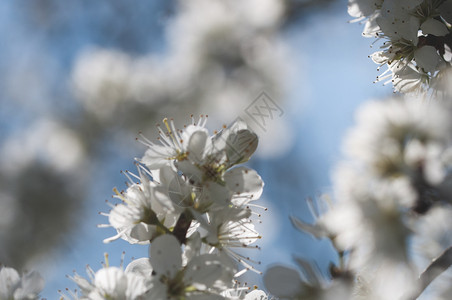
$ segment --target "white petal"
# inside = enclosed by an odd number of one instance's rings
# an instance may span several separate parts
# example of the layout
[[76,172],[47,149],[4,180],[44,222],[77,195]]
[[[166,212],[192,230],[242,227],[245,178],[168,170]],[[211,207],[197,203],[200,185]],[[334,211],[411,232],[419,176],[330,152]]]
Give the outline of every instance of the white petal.
[[249,293],[245,296],[244,300],[263,300],[268,299],[268,297],[265,292],[264,292],[260,290],[255,290]]
[[364,37],[376,37],[379,32],[380,32],[380,28],[378,24],[377,23],[377,18],[379,17],[379,13],[373,13],[367,20],[367,22],[366,22],[362,33]]
[[235,273],[234,265],[224,257],[214,254],[204,254],[193,258],[186,267],[186,271],[184,275],[185,281],[200,290],[205,290],[213,286],[216,282],[220,281],[224,284],[224,281],[232,281],[233,276]]
[[12,296],[14,291],[18,285],[20,281],[20,277],[18,273],[15,269],[11,268],[3,267],[0,271],[0,299],[8,299]]
[[138,241],[142,242],[151,240],[156,232],[156,226],[154,225],[149,225],[142,222],[133,226],[130,232],[130,237],[137,240]]
[[200,201],[202,205],[218,205],[223,207],[231,203],[231,191],[226,187],[222,185],[215,182],[206,182],[203,187],[202,192],[200,196]]
[[171,298],[167,295],[167,285],[163,283],[158,280],[152,280],[149,284],[148,288],[148,292],[144,295],[143,299],[154,300],[166,300]]
[[134,273],[139,274],[145,277],[150,277],[152,274],[153,269],[149,258],[145,257],[145,258],[136,259],[129,263],[125,270],[125,273]]
[[95,288],[93,284],[92,284],[86,279],[76,274],[72,277],[71,278],[77,285],[81,290],[83,294],[87,295]]
[[154,170],[166,166],[168,166],[176,155],[176,153],[174,149],[168,147],[157,145],[153,145],[152,149],[148,149],[141,160],[141,162],[147,166],[150,170]]
[[187,239],[186,244],[184,251],[184,256],[187,262],[188,261],[189,261],[198,254],[199,254],[201,247],[202,244],[200,234],[199,232],[195,232],[194,234],[190,236],[191,237]]
[[416,92],[414,91],[419,90],[422,85],[426,80],[426,75],[421,72],[416,70],[409,66],[407,66],[396,72],[394,72],[393,83],[395,90],[405,93]]
[[147,290],[146,282],[145,277],[139,275],[134,273],[128,273],[127,276],[127,289],[125,295],[127,300],[128,299],[136,299],[140,296],[144,294]]
[[159,183],[163,186],[167,186],[173,179],[177,174],[174,169],[170,166],[164,166],[160,168],[152,171],[153,180]]
[[247,129],[243,129],[229,135],[227,139],[225,149],[228,161],[230,165],[234,165],[248,161],[251,156],[257,148],[258,142],[258,138],[256,134]]
[[241,130],[248,130],[248,125],[243,121],[239,119],[230,126],[228,128],[224,129],[217,134],[212,138],[212,148],[216,151],[223,151],[228,147],[227,142],[229,138],[229,136],[236,133]]
[[[168,183],[167,190],[166,192],[174,208],[179,207],[186,207],[190,205],[191,201],[191,197],[192,189],[190,185],[180,176],[175,176],[172,181]],[[164,199],[164,194],[159,194],[157,198],[161,201],[165,200]],[[189,161],[185,161],[181,162],[178,162],[177,165],[185,165],[185,163]],[[164,189],[162,193],[165,193]],[[161,192],[160,190],[157,192]],[[192,166],[194,165],[189,164]],[[189,176],[186,177],[190,178]]]
[[234,194],[234,195],[246,197],[251,197],[252,200],[257,199],[261,196],[263,189],[264,184],[261,178],[256,171],[245,167],[238,167],[232,169],[228,171],[224,174],[224,180],[227,186]]
[[434,73],[433,72],[437,69],[437,67],[440,61],[440,57],[435,48],[436,47],[430,46],[423,46],[415,51],[414,56],[417,65],[425,70],[425,71]]
[[391,59],[390,54],[384,51],[377,51],[379,52],[375,52],[371,55],[371,59],[377,64],[382,64],[386,63]]
[[165,213],[173,212],[175,209],[173,202],[171,198],[168,194],[168,187],[163,187],[159,186],[153,189],[153,198],[151,199],[155,199],[157,203],[153,203],[152,205],[152,209],[157,215]]
[[181,267],[182,265],[182,253],[181,246],[178,240],[172,235],[163,235],[156,238],[153,242],[151,246],[150,253],[151,264],[158,275],[165,275],[172,278]]
[[419,19],[415,17],[408,14],[401,16],[396,15],[391,9],[386,10],[392,12],[384,15],[383,14],[375,20],[385,34],[392,39],[398,39],[402,38],[408,41],[410,41],[415,45],[417,45],[418,39],[418,32],[420,24]]
[[136,216],[133,211],[130,207],[122,204],[117,204],[110,213],[109,216],[109,221],[112,226],[117,229],[121,228],[126,227],[134,223],[140,219],[138,213]]
[[319,239],[328,236],[328,231],[320,224],[314,223],[316,224],[310,224],[306,223],[299,219],[295,217],[291,216],[290,219],[295,227],[301,231],[304,232],[308,233],[312,235],[316,238]]
[[44,287],[45,283],[43,278],[42,278],[38,272],[34,271],[24,275],[21,280],[21,287],[14,293],[14,297],[17,299],[27,299],[34,298],[41,292]]
[[189,160],[182,160],[184,161],[179,161],[175,163],[176,168],[183,173],[191,184],[199,185],[202,181],[204,176],[205,175],[203,171]]
[[293,269],[282,266],[275,266],[266,271],[264,278],[264,283],[269,292],[274,295],[280,297],[285,297],[292,298],[296,296],[302,292],[303,283],[297,271]]
[[94,283],[97,289],[98,288],[101,294],[106,294],[112,296],[124,295],[127,288],[127,280],[123,271],[116,267],[110,267],[106,268],[103,268],[96,272]]
[[432,18],[428,18],[425,22],[422,23],[421,28],[422,32],[425,34],[431,34],[437,36],[443,36],[448,34],[449,32],[446,26],[441,22],[437,20]]
[[360,17],[365,16],[369,16],[370,15],[381,6],[383,0],[349,0],[348,5],[348,13],[353,17],[359,18]]
[[188,152],[188,157],[190,161],[197,163],[201,163],[203,159],[206,146],[206,143],[208,138],[208,134],[206,130],[200,130],[195,132],[194,132],[190,137],[186,151]]
[[225,298],[219,295],[213,294],[190,294],[192,295],[188,295],[187,298],[189,300],[224,300]]

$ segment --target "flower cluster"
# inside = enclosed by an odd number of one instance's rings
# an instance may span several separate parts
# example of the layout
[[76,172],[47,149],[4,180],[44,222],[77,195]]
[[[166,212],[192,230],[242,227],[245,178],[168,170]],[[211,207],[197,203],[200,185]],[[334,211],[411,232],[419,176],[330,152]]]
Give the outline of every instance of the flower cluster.
[[[293,217],[293,222],[296,227],[318,238],[329,238],[336,250],[340,263],[329,271],[333,279],[324,291],[334,287],[350,293],[345,299],[387,299],[414,298],[425,288],[424,283],[415,276],[425,268],[425,263],[437,257],[451,245],[446,230],[436,223],[439,219],[449,215],[451,200],[451,162],[452,140],[450,116],[452,112],[449,105],[438,102],[425,103],[403,98],[396,98],[366,103],[358,112],[356,127],[351,130],[345,140],[345,152],[347,159],[338,166],[333,175],[333,180],[336,203],[324,205],[330,208],[316,215],[316,221],[313,226]],[[271,284],[266,284],[270,290]]]
[[177,1],[174,14],[167,24],[165,35],[168,42],[168,50],[164,55],[151,53],[140,56],[132,55],[119,49],[88,49],[78,57],[72,73],[76,96],[87,109],[102,120],[108,120],[120,109],[129,109],[135,105],[142,109],[146,109],[176,104],[189,108],[202,107],[216,113],[215,118],[220,120],[225,117],[234,119],[242,107],[243,101],[263,88],[272,93],[280,93],[284,87],[281,74],[285,74],[288,63],[283,55],[287,47],[276,37],[284,18],[284,11],[289,4],[275,0],[222,1],[218,0],[196,0],[191,2]]
[[452,36],[450,32],[452,17],[451,11],[452,1],[438,0],[349,0],[348,13],[357,20],[365,22],[363,35],[367,37],[375,37],[385,40],[380,50],[371,55],[372,60],[381,66],[385,65],[389,68],[381,76],[377,77],[377,81],[392,82],[395,90],[405,93],[425,90],[431,87],[438,88],[451,62]]
[[[428,102],[400,97],[366,103],[358,112],[356,125],[347,135],[344,145],[345,159],[333,172],[334,205],[325,197],[308,203],[315,221],[311,224],[292,216],[291,221],[296,228],[315,237],[328,239],[336,256],[326,270],[321,270],[314,262],[295,256],[296,268],[279,265],[271,266],[262,277],[269,294],[282,299],[358,300],[416,299],[422,294],[433,299],[451,299],[452,257],[452,188],[452,104],[435,101]],[[206,299],[263,300],[270,298],[265,292],[239,282],[240,276],[249,271],[261,274],[247,251],[259,249],[255,242],[261,238],[254,225],[264,207],[254,203],[261,197],[264,183],[256,171],[242,165],[250,159],[258,146],[258,138],[241,119],[211,135],[206,127],[207,117],[202,115],[180,130],[170,118],[157,126],[159,137],[154,142],[141,135],[137,140],[147,147],[145,154],[136,161],[137,173],[123,172],[129,181],[125,190],[114,189],[114,203],[109,203],[111,210],[103,214],[109,222],[98,226],[113,228],[115,233],[103,241],[107,244],[121,238],[131,244],[149,246],[149,255],[132,261],[125,268],[110,266],[107,255],[104,267],[97,271],[87,267],[88,280],[76,273],[70,277],[78,286],[78,290],[61,292],[62,299],[106,300],[202,300]],[[187,99],[210,98],[212,94],[222,94],[226,100],[245,94],[249,87],[257,88],[265,83],[277,90],[278,82],[265,58],[273,56],[273,31],[279,26],[284,6],[275,0],[252,0],[246,5],[233,5],[229,2],[198,0],[191,4],[183,4],[170,31],[172,55],[160,64],[149,58],[134,60],[124,54],[99,51],[96,55],[107,64],[119,57],[116,71],[104,75],[102,66],[93,86],[84,86],[85,62],[79,64],[74,77],[85,89],[80,90],[86,99],[102,99],[104,80],[122,86],[112,106],[105,111],[107,116],[116,110],[115,103],[123,98],[130,98],[140,102],[159,102],[163,99],[176,99],[187,90]],[[363,35],[385,40],[380,50],[371,56],[375,63],[389,67],[376,81],[392,82],[396,91],[407,93],[431,90],[445,96],[450,92],[450,64],[452,60],[452,0],[349,0],[348,14],[365,23]],[[0,300],[37,299],[44,281],[35,271],[21,276],[15,269],[0,267]],[[156,71],[164,81],[149,80],[147,75],[152,66],[160,66]],[[149,87],[160,87],[153,99],[143,100]],[[211,15],[206,19],[200,17],[199,5],[210,9]],[[263,74],[262,78],[246,77],[257,70]],[[232,87],[228,94],[216,93],[225,86]],[[127,70],[136,75],[124,84]],[[210,89],[197,85],[200,77]],[[252,9],[258,1],[262,10]],[[213,76],[219,70],[219,77]]]
[[19,274],[15,269],[7,267],[0,267],[0,299],[11,300],[35,300],[39,299],[39,294],[44,286],[44,281],[42,277],[35,271],[27,273],[21,276]]
[[[432,101],[428,102],[417,99],[400,97],[379,101],[368,102],[357,112],[357,124],[349,133],[345,140],[344,147],[346,159],[333,172],[334,205],[325,201],[309,202],[315,221],[312,225],[292,216],[292,221],[295,227],[318,238],[329,238],[337,256],[337,261],[331,264],[326,277],[305,259],[295,258],[305,277],[301,277],[296,269],[284,266],[276,266],[269,269],[263,279],[269,292],[284,299],[416,299],[432,283],[433,288],[426,294],[435,299],[450,299],[450,271],[431,283],[451,265],[452,245],[450,234],[452,143],[451,105],[446,102]],[[365,22],[364,36],[385,40],[380,50],[370,57],[381,66],[387,65],[388,69],[376,81],[392,82],[395,90],[404,93],[432,90],[432,96],[447,96],[450,91],[451,33],[451,15],[452,1],[420,0],[349,0],[348,13],[359,21]]]
[[121,238],[133,244],[151,244],[148,257],[138,259],[129,264],[125,270],[107,266],[95,273],[89,268],[91,282],[77,275],[71,277],[80,288],[81,295],[74,291],[71,298],[82,299],[259,299],[266,297],[262,292],[244,293],[248,288],[239,288],[234,279],[249,270],[257,271],[252,260],[243,253],[244,248],[259,249],[254,244],[260,237],[253,223],[253,215],[260,215],[251,209],[261,207],[252,203],[260,197],[264,183],[255,170],[238,165],[249,160],[257,147],[258,139],[255,133],[249,130],[244,122],[238,121],[210,137],[205,125],[208,117],[201,116],[197,121],[192,116],[192,123],[181,130],[177,129],[173,120],[163,119],[164,129],[158,125],[159,137],[157,144],[142,136],[139,140],[149,148],[137,164],[138,174],[125,172],[131,183],[125,191],[114,190],[121,203],[112,206],[111,212],[107,213],[109,223],[101,226],[115,228],[118,234],[104,240],[108,242]]

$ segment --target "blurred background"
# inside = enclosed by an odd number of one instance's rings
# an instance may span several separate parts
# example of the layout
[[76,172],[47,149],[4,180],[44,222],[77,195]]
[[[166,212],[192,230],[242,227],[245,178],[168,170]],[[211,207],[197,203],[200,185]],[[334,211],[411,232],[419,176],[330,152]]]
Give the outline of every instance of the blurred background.
[[[353,112],[360,103],[371,98],[380,98],[392,93],[391,88],[371,83],[379,73],[369,57],[372,40],[361,37],[362,25],[348,23],[347,0],[196,0],[192,1],[100,0],[35,0],[7,0],[0,3],[0,182],[0,263],[22,270],[38,269],[47,282],[41,296],[56,300],[59,290],[75,289],[75,284],[65,277],[75,271],[84,277],[87,263],[95,270],[99,269],[105,252],[110,253],[110,265],[120,265],[123,250],[126,264],[133,258],[147,256],[147,246],[129,245],[121,240],[105,245],[102,240],[114,234],[113,230],[97,228],[98,224],[108,223],[107,218],[98,214],[109,210],[105,201],[111,198],[113,187],[124,189],[126,179],[119,170],[135,170],[134,159],[143,155],[146,148],[135,140],[140,132],[152,140],[158,134],[154,125],[166,117],[172,117],[180,127],[190,122],[190,115],[209,114],[208,128],[212,131],[239,118],[245,119],[261,138],[257,154],[247,163],[261,175],[265,182],[265,190],[260,204],[269,208],[262,215],[258,229],[263,237],[259,244],[262,249],[248,254],[263,263],[256,267],[262,271],[274,263],[293,264],[293,255],[314,260],[324,272],[330,262],[335,260],[328,242],[315,240],[291,227],[289,215],[312,222],[305,200],[329,192],[331,170],[340,158],[341,139],[353,122]],[[260,276],[251,276],[242,280],[262,286]],[[277,110],[259,108],[263,102]]]

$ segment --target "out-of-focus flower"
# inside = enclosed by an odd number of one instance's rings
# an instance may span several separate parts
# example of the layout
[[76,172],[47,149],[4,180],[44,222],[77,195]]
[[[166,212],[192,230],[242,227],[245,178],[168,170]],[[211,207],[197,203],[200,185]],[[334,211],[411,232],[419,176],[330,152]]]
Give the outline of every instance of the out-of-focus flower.
[[379,265],[382,260],[399,261],[406,262],[408,257],[407,246],[410,231],[408,225],[408,217],[403,214],[405,210],[399,201],[405,196],[403,192],[398,192],[398,188],[386,183],[382,183],[347,166],[336,170],[334,181],[338,203],[318,221],[329,231],[339,249],[343,251],[350,250],[349,266],[353,270],[360,270],[361,268]]
[[[345,141],[344,150],[348,156],[368,166],[371,172],[384,177],[411,176],[421,164],[429,161],[426,157],[431,149],[437,146],[445,148],[451,140],[449,132],[451,126],[447,107],[435,102],[426,103],[409,99],[392,99],[384,101],[374,101],[366,103],[357,112],[357,124],[349,133]],[[422,147],[422,156],[415,156],[413,147]]]
[[[241,114],[263,90],[275,96],[275,101],[280,102],[283,97],[286,83],[281,80],[288,71],[289,65],[285,58],[287,50],[284,44],[277,36],[283,17],[285,5],[282,1],[271,0],[253,1],[213,1],[198,0],[191,2],[180,2],[176,14],[167,25],[168,49],[167,54],[148,54],[138,57],[113,49],[91,48],[79,57],[73,68],[72,81],[76,98],[80,100],[88,112],[103,123],[111,123],[111,118],[119,112],[139,116],[145,111],[171,111],[173,115],[188,110],[195,112],[200,108],[214,118],[218,123],[227,122]],[[288,150],[292,144],[290,137],[293,133],[284,121],[274,120],[275,125],[267,131],[282,142],[275,143],[273,138],[268,139],[269,150],[263,151],[261,155],[278,155]],[[152,118],[143,118],[143,123],[153,123]],[[173,106],[175,102],[179,108],[176,112]]]
[[415,255],[422,257],[424,261],[430,261],[436,258],[447,248],[452,247],[452,233],[450,229],[452,225],[452,208],[448,206],[435,206],[416,223],[414,228],[415,234],[413,237],[413,251]]
[[[434,224],[431,216],[438,216],[434,222],[442,222],[438,210],[446,216],[447,208],[439,205],[450,205],[450,160],[451,138],[450,107],[444,103],[434,102],[428,103],[398,98],[379,102],[371,102],[358,112],[358,125],[348,134],[345,145],[346,161],[337,167],[333,175],[334,194],[336,201],[327,212],[316,216],[315,224],[309,225],[293,217],[293,222],[296,227],[319,238],[330,238],[339,255],[342,269],[338,270],[340,274],[349,273],[356,277],[353,286],[353,295],[350,299],[395,299],[410,297],[418,292],[420,282],[415,274],[419,272],[418,259],[413,259],[412,246],[419,247],[421,241],[424,237],[428,242],[431,234],[433,241],[422,244],[430,244],[437,253],[429,255],[428,260],[436,257],[448,247],[446,235],[439,233],[442,225]],[[297,282],[298,289],[291,294],[303,293],[303,286],[295,275],[287,275]],[[281,296],[289,297],[281,291]],[[285,270],[284,273],[294,272]]]
[[438,189],[446,181],[450,163],[450,150],[452,139],[450,132],[452,126],[449,115],[451,110],[447,105],[437,102],[426,103],[411,99],[392,99],[380,102],[371,102],[365,105],[358,111],[356,127],[350,131],[345,141],[345,151],[348,156],[360,170],[379,180],[388,181],[390,185],[397,184],[396,191],[406,190],[405,197],[400,197],[400,201],[405,206],[421,212],[428,208],[432,201],[443,200],[447,198],[440,195],[434,196],[431,192],[434,188]]
[[338,278],[329,282],[321,275],[320,271],[315,268],[308,262],[304,260],[296,259],[305,276],[302,278],[297,270],[284,266],[274,266],[268,269],[264,276],[264,283],[270,294],[275,296],[279,299],[295,299],[299,300],[306,299],[313,299],[330,300],[337,299],[342,300],[351,299],[352,283],[349,278]]
[[25,267],[40,255],[46,253],[59,242],[63,243],[69,232],[75,228],[74,222],[81,207],[80,199],[83,199],[84,190],[80,188],[81,181],[69,180],[74,178],[70,174],[58,172],[46,164],[33,160],[27,165],[22,165],[20,169],[5,173],[0,171],[0,190],[0,210],[7,216],[2,218],[0,230],[0,258],[5,264],[14,265],[18,268]]
[[30,272],[25,274],[21,276],[19,274],[15,269],[6,267],[0,267],[0,299],[11,300],[35,300],[39,299],[39,294],[44,287],[44,281],[42,277],[36,272]]
[[[73,223],[81,206],[82,195],[86,189],[80,189],[83,179],[77,179],[87,165],[86,152],[85,146],[77,131],[54,118],[41,118],[32,122],[26,129],[20,128],[14,128],[12,133],[7,134],[0,147],[0,163],[2,167],[0,171],[0,209],[1,213],[0,240],[0,260],[6,264],[21,267],[25,266],[32,261],[38,255],[47,252],[65,237],[70,230],[74,228]],[[29,247],[35,249],[31,253]],[[12,230],[19,227],[21,230]]]
[[92,300],[115,299],[133,300],[138,299],[146,292],[149,287],[147,285],[147,279],[138,272],[133,272],[126,269],[126,272],[121,268],[106,266],[95,273],[88,265],[87,272],[90,278],[91,282],[76,274],[70,278],[77,284],[80,289],[81,294],[80,295],[76,292],[70,294],[70,298],[66,295],[62,295],[64,299],[88,299]]
[[3,143],[0,149],[0,161],[5,171],[14,173],[29,165],[35,161],[39,161],[52,167],[55,171],[63,173],[73,172],[82,166],[85,154],[85,150],[82,141],[77,132],[55,120],[43,119],[36,122],[25,131],[12,136]]
[[401,263],[382,261],[380,265],[362,269],[357,275],[357,280],[353,291],[353,295],[351,299],[362,300],[368,299],[372,300],[387,299],[408,299],[416,289],[418,284],[417,280],[416,269],[411,266]]

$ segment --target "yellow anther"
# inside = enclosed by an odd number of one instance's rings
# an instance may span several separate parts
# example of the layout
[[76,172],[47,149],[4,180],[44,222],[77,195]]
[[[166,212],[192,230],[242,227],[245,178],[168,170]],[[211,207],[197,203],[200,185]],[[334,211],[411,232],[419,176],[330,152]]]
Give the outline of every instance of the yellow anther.
[[105,265],[108,269],[109,266],[108,253],[104,253]]

